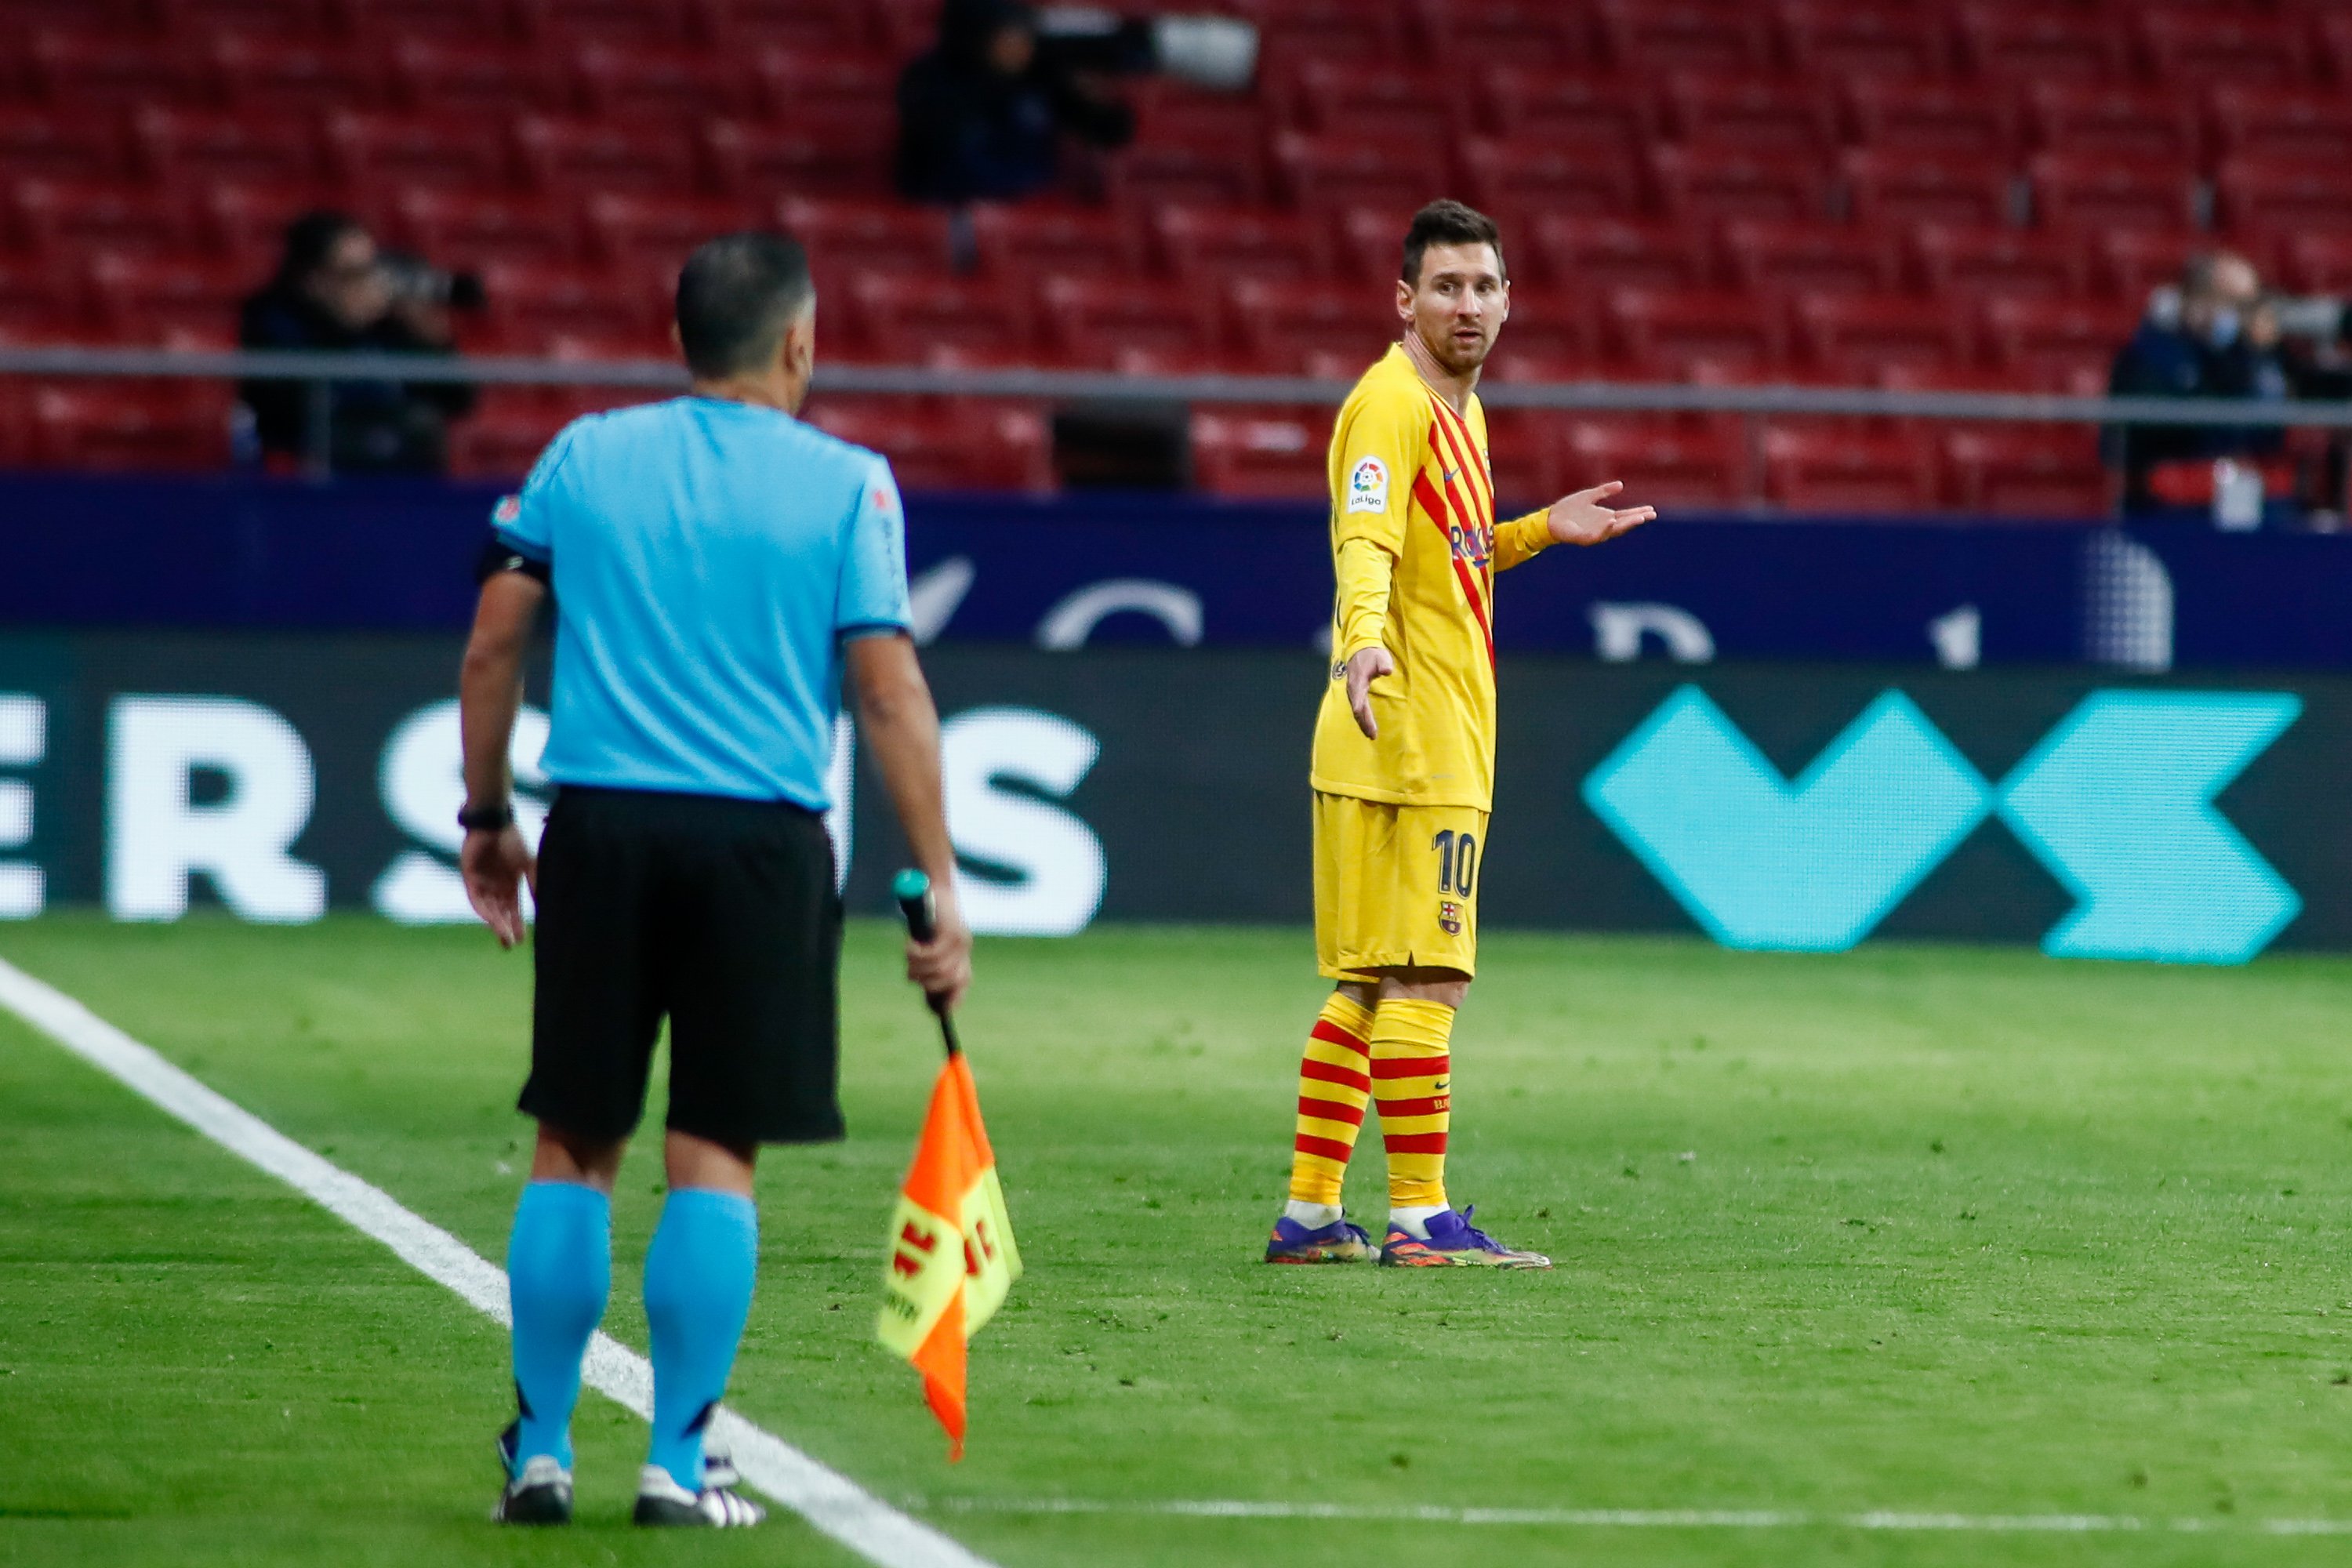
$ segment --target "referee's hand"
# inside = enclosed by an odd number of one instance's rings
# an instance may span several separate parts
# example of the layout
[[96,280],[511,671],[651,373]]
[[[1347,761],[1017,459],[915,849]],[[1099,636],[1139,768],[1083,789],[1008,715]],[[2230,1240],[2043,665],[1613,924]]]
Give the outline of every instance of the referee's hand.
[[459,863],[468,899],[475,912],[492,931],[503,948],[513,948],[524,939],[524,925],[520,904],[520,888],[529,883],[535,896],[535,859],[520,829],[510,825],[501,829],[467,831],[460,849]]
[[909,936],[907,945],[907,972],[908,980],[919,986],[933,1007],[942,1013],[954,1009],[971,984],[972,935],[952,894],[941,889],[936,895],[934,933],[929,942],[918,942]]

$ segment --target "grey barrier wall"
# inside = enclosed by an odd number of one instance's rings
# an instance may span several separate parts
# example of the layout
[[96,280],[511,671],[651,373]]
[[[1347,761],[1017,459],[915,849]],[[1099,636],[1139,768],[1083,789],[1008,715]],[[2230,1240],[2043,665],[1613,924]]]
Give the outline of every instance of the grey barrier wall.
[[[2237,963],[2272,946],[2352,948],[2352,903],[2341,873],[2352,850],[2352,679],[2108,678],[2095,672],[1770,665],[1616,665],[1532,656],[1504,662],[1497,813],[1477,864],[1488,926],[1701,932],[1735,946],[1834,951],[1874,935],[2027,942],[2069,956]],[[457,645],[446,637],[78,634],[0,636],[0,916],[95,903],[127,920],[168,920],[209,904],[253,920],[305,921],[341,905],[415,922],[467,918],[451,863],[459,787],[453,693]],[[1237,650],[1083,649],[1066,653],[965,647],[926,653],[943,713],[950,810],[977,924],[994,932],[1064,935],[1099,919],[1302,922],[1307,914],[1307,737],[1327,670],[1312,655]],[[832,817],[852,910],[879,913],[900,852],[878,784],[844,743],[835,775],[856,783]],[[530,823],[545,794],[532,766],[546,719],[532,709],[515,750]]]

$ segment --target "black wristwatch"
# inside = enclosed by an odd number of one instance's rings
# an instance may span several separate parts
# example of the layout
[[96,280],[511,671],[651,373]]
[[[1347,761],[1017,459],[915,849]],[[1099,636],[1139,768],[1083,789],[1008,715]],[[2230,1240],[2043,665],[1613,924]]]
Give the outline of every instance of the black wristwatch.
[[462,806],[457,816],[457,825],[467,832],[486,831],[500,831],[515,823],[511,803],[501,803],[495,805],[478,807]]

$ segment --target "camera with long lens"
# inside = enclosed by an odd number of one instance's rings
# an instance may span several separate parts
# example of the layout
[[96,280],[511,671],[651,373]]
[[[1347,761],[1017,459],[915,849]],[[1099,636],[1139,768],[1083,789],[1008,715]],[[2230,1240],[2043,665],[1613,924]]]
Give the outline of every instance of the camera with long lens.
[[411,253],[386,250],[380,255],[380,266],[390,290],[398,300],[462,310],[480,310],[488,299],[480,276],[473,271],[444,269]]

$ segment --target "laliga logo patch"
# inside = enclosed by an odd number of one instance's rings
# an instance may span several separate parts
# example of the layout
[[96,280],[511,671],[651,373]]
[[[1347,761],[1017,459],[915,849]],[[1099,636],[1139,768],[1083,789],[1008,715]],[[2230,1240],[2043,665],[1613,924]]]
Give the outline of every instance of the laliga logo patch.
[[1388,509],[1389,478],[1384,465],[1376,458],[1366,457],[1356,464],[1350,474],[1345,508],[1347,513],[1381,513]]
[[1441,900],[1438,908],[1438,922],[1442,930],[1448,935],[1458,935],[1463,926],[1461,905],[1456,901],[1450,900]]

